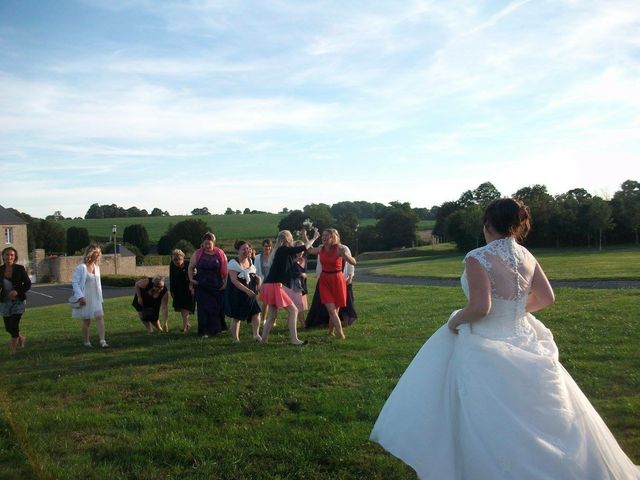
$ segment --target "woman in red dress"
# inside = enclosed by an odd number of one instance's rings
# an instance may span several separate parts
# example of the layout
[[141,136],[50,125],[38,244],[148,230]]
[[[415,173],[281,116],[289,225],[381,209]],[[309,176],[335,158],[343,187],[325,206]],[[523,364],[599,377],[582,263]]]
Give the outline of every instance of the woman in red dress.
[[355,266],[356,261],[340,242],[339,233],[335,228],[324,229],[322,236],[322,244],[318,247],[309,249],[307,253],[317,254],[322,265],[322,269],[318,281],[320,300],[327,310],[329,315],[329,333],[332,335],[336,334],[341,339],[345,338],[342,326],[338,313],[339,309],[346,306],[346,283],[342,272],[343,266],[343,260]]

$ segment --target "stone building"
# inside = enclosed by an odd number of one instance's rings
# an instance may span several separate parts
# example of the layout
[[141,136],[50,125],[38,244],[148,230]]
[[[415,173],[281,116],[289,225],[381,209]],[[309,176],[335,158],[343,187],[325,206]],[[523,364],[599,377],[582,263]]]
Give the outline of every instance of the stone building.
[[18,263],[27,266],[29,262],[28,249],[27,222],[18,216],[1,206],[0,207],[0,233],[2,234],[1,241],[1,250],[9,246],[11,246],[17,250],[18,254]]

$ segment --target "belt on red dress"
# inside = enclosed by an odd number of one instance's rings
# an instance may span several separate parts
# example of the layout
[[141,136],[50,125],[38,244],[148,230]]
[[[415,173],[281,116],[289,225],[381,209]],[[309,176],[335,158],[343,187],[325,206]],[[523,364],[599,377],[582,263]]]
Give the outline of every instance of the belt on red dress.
[[322,270],[322,273],[333,274],[337,273],[341,273],[343,271],[341,270],[328,271]]

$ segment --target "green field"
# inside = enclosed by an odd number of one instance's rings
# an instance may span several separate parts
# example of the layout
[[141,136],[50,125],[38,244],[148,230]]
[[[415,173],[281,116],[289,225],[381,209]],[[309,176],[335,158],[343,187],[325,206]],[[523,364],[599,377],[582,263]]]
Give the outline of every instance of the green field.
[[[267,238],[273,238],[278,234],[278,222],[287,215],[284,214],[267,214],[233,215],[180,216],[160,217],[144,217],[74,220],[62,220],[58,222],[66,229],[72,226],[86,228],[91,238],[100,241],[108,241],[114,224],[117,225],[118,238],[122,238],[122,234],[126,225],[141,224],[145,226],[151,242],[157,242],[166,232],[169,226],[187,219],[200,219],[207,223],[220,240],[232,241],[236,239],[249,239],[253,240]],[[435,221],[419,221],[418,226],[420,230],[432,229]],[[363,219],[359,222],[361,226],[375,225],[376,219]]]
[[113,224],[117,225],[117,235],[121,239],[125,226],[136,224],[145,225],[150,241],[157,242],[170,226],[187,219],[199,219],[208,224],[219,240],[274,238],[278,232],[278,223],[286,215],[282,214],[252,214],[250,215],[216,215],[194,216],[148,217],[139,217],[108,219],[64,220],[60,221],[61,225],[66,229],[72,226],[87,228],[91,238],[101,241],[109,240]]
[[[459,288],[356,284],[360,320],[346,331],[347,341],[335,341],[322,330],[303,331],[300,336],[311,341],[306,347],[290,347],[282,319],[277,325],[267,346],[251,342],[248,325],[242,327],[242,344],[232,345],[227,334],[206,341],[177,333],[178,317],[172,313],[172,333],[149,336],[144,332],[126,298],[105,301],[109,351],[81,347],[79,322],[70,319],[66,305],[28,309],[21,326],[29,339],[26,349],[13,358],[0,354],[0,479],[79,479],[415,479],[411,470],[368,440],[369,432],[385,399],[424,340],[447,319],[449,312],[464,302]],[[561,360],[602,415],[629,457],[640,464],[640,359],[637,348],[640,343],[640,290],[579,290],[558,288],[556,304],[538,315],[553,331],[560,349]]]
[[[536,249],[532,250],[548,277],[554,280],[588,280],[611,279],[640,280],[640,248],[632,246],[610,248],[601,252],[594,249]],[[360,267],[370,267],[369,273],[378,275],[422,277],[427,278],[458,278],[463,270],[463,255],[450,248],[449,250],[435,249],[428,247],[420,247],[421,256],[380,259],[360,262]]]

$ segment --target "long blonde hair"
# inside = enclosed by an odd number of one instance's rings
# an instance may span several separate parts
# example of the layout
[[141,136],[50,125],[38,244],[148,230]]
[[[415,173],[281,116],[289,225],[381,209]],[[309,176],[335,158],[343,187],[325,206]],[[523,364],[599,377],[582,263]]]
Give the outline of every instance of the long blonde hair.
[[[336,246],[340,245],[340,236],[338,230],[334,228],[326,228],[322,233],[326,232],[330,234],[334,242],[332,246]],[[324,249],[325,245],[323,245]]]
[[279,248],[287,243],[288,238],[289,239],[293,240],[293,236],[289,230],[283,230],[278,233],[275,244],[274,244],[268,260],[268,265],[272,264],[276,253]]
[[101,249],[99,245],[94,243],[90,243],[85,249],[83,255],[83,263],[88,264],[89,259],[96,250],[100,253],[101,253]]

